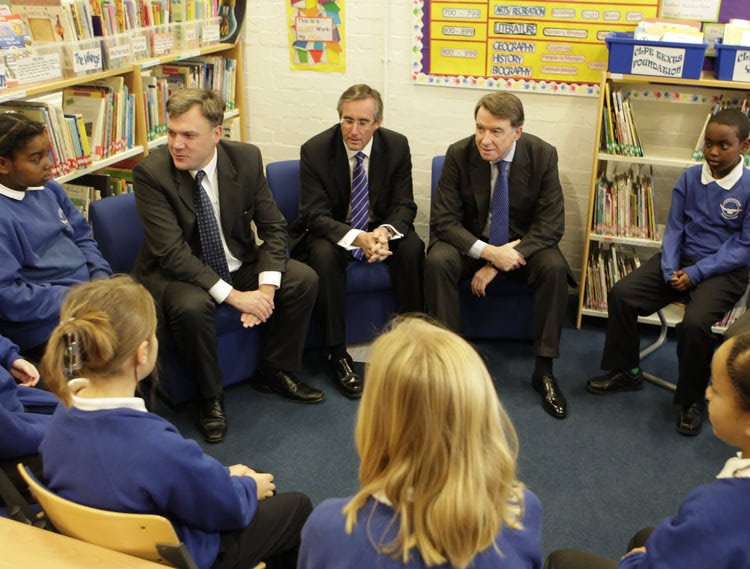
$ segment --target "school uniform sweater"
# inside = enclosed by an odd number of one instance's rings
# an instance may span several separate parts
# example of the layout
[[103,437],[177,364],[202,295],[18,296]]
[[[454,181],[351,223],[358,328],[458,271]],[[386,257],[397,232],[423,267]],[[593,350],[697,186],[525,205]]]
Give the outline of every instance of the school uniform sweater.
[[666,519],[653,532],[645,545],[646,553],[638,552],[627,555],[617,565],[617,569],[679,569],[692,568],[731,569],[750,567],[750,526],[747,521],[750,508],[750,471],[750,459],[731,458],[716,481],[699,487],[689,492],[675,517]]
[[[18,347],[5,337],[0,337],[0,459],[17,458],[37,453],[41,442],[51,420],[50,414],[57,405],[57,398],[51,393],[33,388],[17,385],[14,377],[7,371],[18,357]],[[39,414],[38,412],[26,413],[24,407],[34,407],[36,411],[46,412],[48,414]]]
[[[303,528],[297,569],[349,569],[353,567],[371,567],[380,569],[413,568],[427,568],[419,552],[413,549],[408,563],[403,565],[400,557],[394,561],[390,554],[377,552],[374,543],[389,544],[397,534],[398,525],[393,508],[372,498],[357,512],[357,522],[351,535],[345,532],[345,517],[341,511],[351,498],[326,499],[313,512]],[[477,555],[471,565],[471,569],[516,569],[539,568],[542,563],[540,540],[542,521],[542,508],[537,498],[530,490],[525,490],[525,511],[522,521],[524,530],[502,529],[495,542],[502,553],[498,554],[492,546]]]
[[90,226],[69,200],[59,183],[50,180],[43,188],[31,188],[23,192],[0,187],[0,265],[3,269],[0,273],[0,331],[25,350],[45,342],[58,322],[63,295],[69,286],[109,276],[112,270],[100,253],[93,238]]
[[[66,499],[96,508],[124,512],[157,514],[168,518],[200,568],[209,569],[214,562],[219,551],[220,532],[241,529],[249,524],[257,505],[257,487],[253,478],[230,476],[228,468],[204,453],[195,441],[184,439],[173,425],[164,419],[146,411],[142,401],[135,398],[82,400],[77,397],[69,410],[62,407],[54,414],[50,428],[41,445],[45,478],[51,490]],[[80,409],[74,405],[85,405],[87,401],[95,402],[91,410]],[[114,408],[97,408],[96,404],[107,400]]]
[[[665,282],[671,280],[674,271],[681,269],[685,271],[694,285],[713,275],[726,273],[750,264],[750,172],[741,161],[729,174],[720,180],[714,180],[706,164],[693,166],[682,173],[672,193],[672,201],[663,238],[661,268]],[[680,255],[696,261],[695,265],[680,267]]]

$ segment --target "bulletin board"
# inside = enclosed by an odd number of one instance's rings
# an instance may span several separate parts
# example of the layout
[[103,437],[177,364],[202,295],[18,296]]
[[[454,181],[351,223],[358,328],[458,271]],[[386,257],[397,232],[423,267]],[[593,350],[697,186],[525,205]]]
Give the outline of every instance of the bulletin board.
[[746,0],[624,0],[615,4],[585,0],[414,0],[414,23],[412,80],[418,84],[475,88],[532,91],[541,93],[597,96],[601,72],[607,67],[608,53],[604,39],[609,32],[632,32],[639,21],[647,17],[664,17],[725,22],[730,18],[750,18],[750,2]]

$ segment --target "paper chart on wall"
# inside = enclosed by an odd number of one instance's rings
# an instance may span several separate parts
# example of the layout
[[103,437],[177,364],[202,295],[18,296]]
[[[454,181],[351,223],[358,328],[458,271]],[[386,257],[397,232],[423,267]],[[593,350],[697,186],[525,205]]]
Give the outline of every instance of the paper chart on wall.
[[608,54],[604,39],[609,32],[632,31],[643,18],[658,16],[659,0],[628,0],[615,4],[585,0],[414,0],[414,14],[413,81],[419,84],[526,90],[543,93],[558,93],[593,96],[597,93],[602,70],[606,68]]
[[344,11],[344,0],[287,0],[287,17],[289,33],[291,68],[295,70],[308,70],[345,72]]

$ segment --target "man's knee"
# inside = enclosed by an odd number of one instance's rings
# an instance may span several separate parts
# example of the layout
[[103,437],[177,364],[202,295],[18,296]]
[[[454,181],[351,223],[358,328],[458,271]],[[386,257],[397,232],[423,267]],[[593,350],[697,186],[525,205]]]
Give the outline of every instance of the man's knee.
[[179,322],[183,324],[193,325],[204,322],[206,318],[211,318],[215,317],[216,306],[215,302],[208,292],[199,287],[185,283],[179,283],[180,286],[168,287],[162,302],[164,313],[170,323]]
[[338,270],[344,270],[346,266],[346,261],[343,248],[326,239],[316,238],[309,238],[307,263],[320,274]]
[[442,280],[446,278],[453,281],[457,282],[460,276],[461,268],[461,257],[459,251],[451,245],[441,242],[436,242],[428,251],[425,262],[425,277],[427,280],[436,278]]
[[306,264],[290,259],[287,263],[287,269],[282,277],[281,288],[282,294],[289,294],[295,297],[305,297],[310,298],[312,302],[317,294],[319,283],[319,279],[318,275],[314,269]]
[[424,263],[425,248],[423,240],[413,231],[409,231],[403,239],[399,240],[398,248],[394,256],[397,255],[410,262],[411,263]]

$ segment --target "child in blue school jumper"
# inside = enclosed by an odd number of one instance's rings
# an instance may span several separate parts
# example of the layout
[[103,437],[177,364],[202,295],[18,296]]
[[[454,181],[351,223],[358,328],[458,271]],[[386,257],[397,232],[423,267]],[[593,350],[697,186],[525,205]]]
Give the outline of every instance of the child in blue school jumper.
[[538,498],[516,478],[518,442],[515,430],[499,399],[487,368],[475,350],[457,334],[420,318],[410,317],[400,321],[373,343],[355,430],[355,440],[360,460],[360,489],[353,497],[324,500],[314,511],[303,529],[298,569],[339,569],[364,568],[394,569],[438,567],[456,569],[539,569],[542,562],[540,543],[542,511]]
[[615,284],[608,294],[608,322],[601,367],[609,373],[588,380],[586,387],[589,392],[599,394],[642,389],[643,376],[639,366],[639,341],[637,317],[651,314],[669,303],[680,300],[686,302],[684,318],[676,327],[679,376],[674,402],[681,406],[676,428],[683,435],[697,435],[702,427],[705,407],[704,394],[710,375],[710,362],[718,340],[710,328],[740,299],[748,284],[750,257],[750,171],[743,165],[743,156],[749,149],[750,120],[740,110],[723,110],[712,116],[707,125],[704,140],[705,164],[692,167],[682,173],[674,189],[661,252]]
[[0,268],[0,333],[8,337],[33,359],[40,357],[46,340],[57,323],[63,294],[70,285],[111,276],[111,268],[101,255],[93,238],[90,226],[68,198],[60,184],[52,180],[52,163],[50,159],[50,144],[45,126],[18,113],[8,112],[0,114]]
[[19,477],[16,468],[17,462],[21,461],[37,473],[41,473],[41,461],[38,454],[38,449],[50,423],[51,416],[58,404],[57,398],[50,392],[34,388],[39,380],[39,372],[32,363],[20,357],[18,347],[5,337],[0,336],[0,465],[10,480],[21,490],[27,487]]
[[711,369],[712,383],[706,390],[709,418],[716,436],[727,444],[740,449],[736,456],[729,459],[714,481],[694,489],[686,496],[676,516],[665,520],[658,527],[640,531],[631,542],[630,552],[618,562],[591,554],[570,550],[556,550],[547,559],[544,569],[661,569],[709,568],[714,569],[737,569],[750,567],[750,527],[748,523],[750,508],[750,332],[744,332],[724,342],[714,354]]
[[289,493],[274,495],[273,475],[256,472],[243,465],[225,466],[203,452],[195,441],[184,439],[170,422],[147,411],[143,400],[135,396],[139,381],[153,372],[158,350],[154,301],[148,291],[126,274],[73,287],[62,306],[60,324],[50,336],[42,363],[43,376],[52,391],[65,403],[56,412],[41,446],[45,478],[50,489],[67,500],[111,511],[157,514],[168,518],[200,569],[250,568],[263,559],[270,567],[295,569],[301,528],[313,507],[305,494]]

